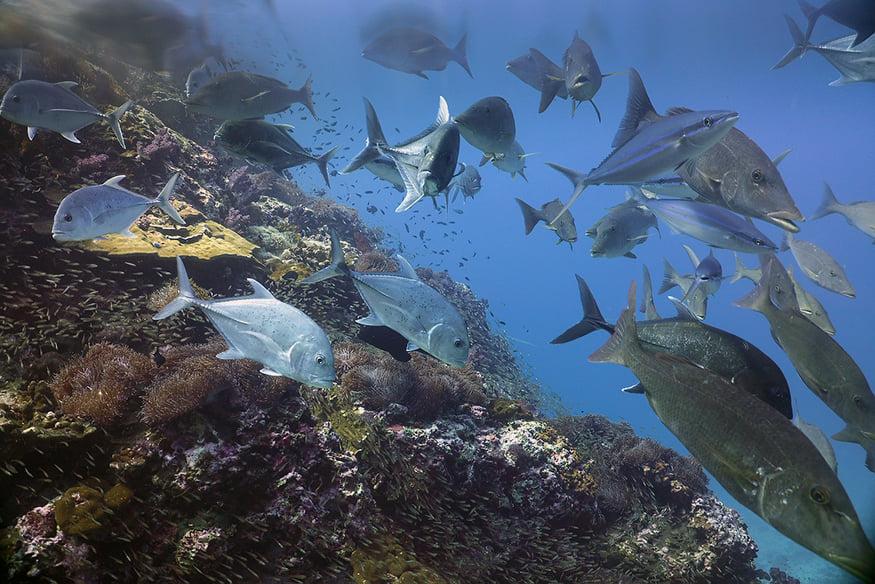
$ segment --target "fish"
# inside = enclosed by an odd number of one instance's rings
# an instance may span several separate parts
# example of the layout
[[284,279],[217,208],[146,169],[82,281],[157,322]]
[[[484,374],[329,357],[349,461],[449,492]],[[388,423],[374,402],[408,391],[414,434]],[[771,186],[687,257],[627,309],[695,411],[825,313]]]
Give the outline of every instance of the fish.
[[[776,165],[755,142],[734,126],[719,142],[698,157],[695,167],[681,166],[677,170],[680,177],[707,202],[724,206],[732,211],[768,222],[791,232],[799,232],[799,227],[792,221],[804,221],[803,216],[789,192]],[[687,108],[670,108],[669,114],[689,113]]]
[[331,246],[331,265],[302,280],[302,284],[311,284],[339,276],[348,275],[370,310],[370,315],[355,321],[363,326],[386,326],[398,332],[408,340],[407,351],[423,350],[444,363],[456,367],[464,367],[468,359],[470,343],[466,324],[459,310],[439,292],[420,280],[412,266],[401,255],[397,256],[399,269],[396,273],[352,271],[346,264],[342,247],[336,232],[332,228],[330,232]]
[[662,318],[657,311],[654,301],[653,295],[651,278],[649,270],[645,264],[642,264],[643,275],[642,298],[641,304],[639,311],[645,314],[645,320],[658,320]]
[[396,190],[403,193],[405,190],[404,182],[394,162],[386,156],[380,156],[379,157],[364,164],[363,167],[371,172],[378,177],[392,184]]
[[816,8],[805,0],[797,0],[800,7],[807,21],[808,25],[804,39],[805,44],[809,41],[815,25],[820,16],[826,16],[836,22],[856,31],[856,35],[850,46],[855,47],[872,36],[875,31],[875,0],[828,0],[821,8]]
[[614,362],[630,368],[644,385],[649,403],[659,418],[713,477],[738,501],[786,536],[848,572],[867,581],[875,579],[875,551],[867,538],[851,501],[838,478],[816,448],[790,420],[715,372],[677,356],[654,354],[642,349],[634,318],[635,286],[631,285],[629,306],[622,312],[612,337],[588,359],[594,362]]
[[810,219],[815,220],[833,213],[841,215],[846,219],[848,223],[873,239],[875,245],[875,201],[860,201],[844,204],[838,201],[829,185],[825,183],[825,192],[821,203]]
[[787,272],[793,287],[799,311],[826,333],[832,335],[836,334],[836,329],[833,323],[832,323],[826,310],[815,296],[802,287],[800,283],[794,277],[792,267],[788,267]]
[[636,204],[627,202],[612,208],[609,213],[601,218],[586,231],[586,235],[594,239],[590,252],[591,257],[611,258],[616,257],[626,257],[635,259],[637,257],[631,250],[636,246],[645,242],[648,237],[648,232],[651,227],[658,229],[657,218],[652,213]]
[[[639,340],[643,349],[652,354],[665,354],[689,360],[723,377],[733,385],[757,397],[788,419],[793,416],[790,390],[786,379],[777,364],[751,343],[724,330],[704,324],[697,319],[681,303],[675,303],[677,316],[667,319],[649,319],[637,324]],[[551,341],[551,344],[560,344],[574,340],[599,329],[614,333],[616,328],[605,320],[585,280],[576,274],[584,316],[582,320]],[[646,382],[642,381],[644,388],[639,385],[624,390],[631,393],[640,393],[646,390]]]
[[215,356],[220,359],[251,359],[263,365],[261,373],[273,376],[283,376],[313,387],[328,388],[334,384],[335,376],[334,356],[330,341],[321,327],[302,311],[275,298],[262,284],[251,278],[247,279],[253,289],[252,295],[212,300],[204,300],[196,297],[181,257],[177,256],[179,295],[151,318],[161,320],[191,306],[199,308],[207,317],[226,342],[229,349]]
[[773,254],[761,257],[762,276],[753,291],[732,303],[736,306],[761,312],[768,320],[773,338],[788,357],[805,385],[847,424],[833,439],[860,444],[866,452],[866,468],[875,473],[875,398],[863,373],[855,361],[836,340],[791,306],[791,302],[782,302],[779,297],[783,295],[791,297],[795,294],[785,269]]
[[694,267],[694,272],[692,275],[692,285],[685,295],[684,300],[693,295],[696,291],[701,290],[708,296],[714,295],[719,289],[723,279],[722,266],[719,261],[713,254],[713,249],[709,250],[709,255],[704,258],[700,261],[694,251],[688,245],[683,245]]
[[701,202],[683,199],[650,199],[642,196],[636,199],[662,221],[668,224],[674,232],[682,233],[705,243],[710,246],[755,254],[775,252],[779,248],[748,219],[746,220],[723,207]]
[[602,85],[603,75],[595,58],[592,50],[588,43],[580,38],[576,31],[571,44],[563,55],[563,74],[567,94],[572,99],[572,118],[580,102],[589,101],[597,114],[597,118],[601,123],[601,115],[593,99]]
[[451,183],[450,188],[454,188],[453,197],[454,202],[460,191],[465,199],[474,197],[481,189],[481,176],[476,166],[459,163],[461,168],[454,181]]
[[699,156],[722,139],[739,118],[736,112],[725,110],[698,111],[674,116],[661,116],[655,111],[638,72],[633,67],[630,71],[630,86],[625,115],[612,144],[614,149],[600,165],[586,174],[552,163],[546,163],[567,177],[574,185],[574,192],[559,217],[572,205],[587,186],[599,184],[637,184],[675,169],[684,164],[694,167]]
[[300,89],[292,89],[280,80],[267,76],[241,71],[231,71],[218,74],[205,83],[192,95],[183,100],[188,110],[226,120],[237,120],[256,119],[286,110],[294,103],[302,103],[310,112],[314,119],[318,120],[312,98],[313,94],[311,88],[312,76],[308,76],[307,80]]
[[49,83],[37,80],[23,80],[15,83],[8,89],[0,103],[0,116],[14,123],[27,126],[28,139],[32,140],[39,129],[57,132],[69,141],[77,144],[81,141],[76,137],[75,132],[101,119],[108,123],[122,148],[126,148],[119,121],[133,103],[129,100],[108,114],[102,113],[71,90],[79,84],[72,81]]
[[830,291],[852,298],[856,298],[856,292],[844,269],[833,257],[820,247],[810,242],[798,239],[788,232],[784,232],[782,243],[782,249],[789,249],[797,263],[807,277],[819,286]]
[[208,58],[202,62],[199,66],[192,69],[187,76],[185,84],[185,93],[186,97],[191,97],[202,86],[207,82],[215,75],[214,71],[223,64],[212,58]]
[[664,270],[663,280],[657,293],[662,294],[676,286],[680,288],[683,293],[682,299],[687,302],[688,310],[699,320],[704,320],[707,313],[707,307],[708,295],[704,289],[693,289],[695,281],[694,276],[689,275],[683,276],[678,273],[667,259],[663,258]]
[[494,153],[481,159],[480,166],[490,162],[498,169],[511,174],[512,179],[518,174],[527,181],[524,171],[526,166],[525,159],[535,153],[526,153],[520,143],[516,139],[506,151]]
[[634,185],[651,194],[657,197],[692,199],[696,199],[701,195],[693,190],[680,176],[675,175],[669,176],[659,177]]
[[80,188],[63,199],[55,214],[52,229],[52,237],[58,242],[103,239],[104,235],[116,233],[128,238],[135,237],[129,228],[151,207],[156,204],[178,224],[186,223],[169,201],[169,197],[175,186],[178,176],[178,172],[171,176],[158,197],[152,199],[132,192],[118,185],[127,176],[119,175],[111,178],[102,184]]
[[553,221],[555,215],[562,207],[562,202],[558,198],[546,203],[539,209],[534,208],[517,197],[516,200],[522,212],[524,218],[525,230],[527,236],[540,221],[545,222],[545,227],[554,231],[559,239],[556,244],[567,241],[570,245],[577,241],[577,232],[573,216],[569,213],[566,213],[561,220],[555,223]]
[[445,69],[450,61],[455,61],[473,78],[467,59],[466,52],[467,34],[464,34],[456,46],[451,49],[432,34],[411,27],[397,27],[382,34],[362,49],[362,57],[375,62],[387,68],[416,75],[426,79],[429,78],[422,72],[428,70],[441,71]]
[[214,139],[226,149],[247,159],[256,161],[272,167],[279,174],[285,169],[309,163],[316,163],[326,183],[330,188],[330,182],[327,167],[328,163],[342,146],[337,146],[322,155],[315,156],[297,142],[290,134],[292,127],[287,125],[272,124],[262,120],[225,120],[214,133]]
[[525,83],[531,86],[541,93],[538,113],[543,113],[549,106],[555,97],[567,100],[568,94],[564,79],[564,73],[563,69],[535,48],[530,48],[529,53],[507,62],[505,68]]
[[772,69],[779,69],[800,57],[808,50],[812,50],[823,57],[841,74],[839,78],[829,83],[830,86],[840,86],[860,82],[875,82],[875,36],[871,36],[866,40],[856,46],[852,45],[857,37],[851,35],[842,37],[820,44],[811,44],[805,41],[802,31],[791,17],[785,15],[794,45]]
[[515,140],[515,119],[510,105],[504,98],[497,96],[491,96],[479,100],[453,118],[462,137],[470,144],[487,155],[507,152]]
[[793,424],[802,432],[817,449],[835,474],[837,472],[837,458],[833,447],[824,432],[817,426],[803,420],[799,414],[797,405],[795,415],[792,420]]

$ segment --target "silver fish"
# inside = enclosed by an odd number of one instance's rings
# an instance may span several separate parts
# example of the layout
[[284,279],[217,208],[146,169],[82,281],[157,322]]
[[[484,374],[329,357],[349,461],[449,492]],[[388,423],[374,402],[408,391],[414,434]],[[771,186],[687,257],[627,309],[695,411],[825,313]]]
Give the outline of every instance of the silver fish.
[[639,311],[645,314],[645,320],[658,320],[662,318],[657,311],[655,305],[653,296],[651,276],[646,264],[642,264],[643,274],[642,297],[641,305]]
[[811,50],[821,55],[842,75],[828,85],[832,86],[840,86],[860,82],[875,82],[875,36],[871,36],[860,44],[852,46],[856,37],[852,35],[841,37],[822,44],[811,44],[806,42],[801,31],[796,23],[789,16],[785,15],[793,39],[794,45],[773,69],[777,69],[785,66],[803,55],[807,50]]
[[110,126],[121,146],[126,148],[120,125],[119,120],[133,103],[129,100],[109,114],[103,114],[71,90],[79,84],[71,81],[60,82],[54,84],[36,80],[25,80],[13,84],[7,91],[0,104],[0,116],[12,122],[27,126],[28,136],[32,141],[38,129],[50,130],[58,133],[71,142],[79,144],[80,140],[75,136],[75,132],[99,120],[105,120]]
[[634,203],[624,203],[613,208],[586,231],[586,235],[594,239],[590,251],[591,257],[602,257],[607,258],[622,257],[637,258],[631,250],[636,246],[645,242],[648,237],[648,232],[651,227],[658,229],[657,219],[651,212]]
[[837,458],[833,447],[826,435],[819,427],[803,420],[799,413],[797,404],[795,415],[792,421],[795,426],[801,431],[818,450],[832,470],[837,474]]
[[109,179],[101,185],[90,186],[78,189],[63,199],[55,214],[52,230],[53,238],[58,241],[79,241],[100,238],[105,235],[117,233],[129,238],[135,237],[129,228],[151,207],[156,204],[175,221],[180,224],[186,223],[168,200],[175,186],[178,176],[177,172],[170,178],[158,197],[152,199],[132,192],[118,185],[126,176],[120,175]]
[[721,140],[738,120],[738,113],[722,110],[698,111],[675,116],[661,116],[655,111],[638,73],[633,67],[630,71],[630,86],[626,112],[612,144],[615,149],[599,166],[586,174],[552,163],[547,164],[565,175],[574,185],[574,191],[563,212],[572,204],[587,186],[598,184],[638,184],[677,168],[683,164],[694,167],[697,157]]
[[701,289],[708,296],[713,295],[718,291],[723,279],[722,265],[713,254],[713,249],[709,250],[709,255],[704,258],[700,261],[694,251],[688,245],[683,245],[694,268],[694,272],[692,275],[692,285],[685,295],[685,299],[690,296],[696,291]]
[[318,120],[312,98],[313,94],[311,88],[312,75],[302,87],[296,90],[290,88],[283,82],[271,77],[240,71],[231,71],[218,74],[202,85],[195,93],[184,100],[187,109],[221,119],[230,120],[241,120],[262,118],[267,115],[284,111],[294,103],[301,103],[310,111],[314,118]]
[[600,122],[602,118],[593,98],[601,87],[603,76],[590,46],[575,33],[572,43],[563,55],[563,74],[567,93],[572,100],[572,118],[579,103],[589,101],[592,105]]
[[485,156],[481,159],[480,166],[490,162],[498,169],[510,174],[512,179],[518,174],[527,181],[524,171],[526,166],[525,159],[534,153],[526,153],[520,143],[515,139],[510,146],[504,151]]
[[689,199],[698,199],[699,193],[694,190],[679,176],[675,175],[655,178],[638,184],[641,189],[658,197],[678,198]]
[[539,91],[541,95],[539,106],[539,113],[543,113],[549,106],[555,97],[567,100],[568,94],[564,80],[564,70],[535,48],[530,48],[529,53],[507,62],[506,68],[524,82]]
[[515,138],[515,122],[513,113],[509,104],[504,98],[497,96],[491,96],[479,100],[454,118],[456,124],[462,137],[473,146],[485,154],[500,153],[506,152],[511,146]]
[[660,419],[702,465],[732,496],[786,536],[854,575],[868,581],[875,577],[875,550],[867,539],[852,503],[838,478],[814,446],[786,417],[718,374],[685,359],[646,352],[639,341],[634,318],[635,288],[633,283],[627,308],[622,313],[612,336],[603,347],[590,356],[590,361],[618,363],[630,368],[644,385],[649,403]]
[[811,219],[818,219],[827,215],[834,213],[844,216],[848,223],[875,240],[875,201],[859,201],[846,204],[839,203],[828,184],[826,184],[823,200]]
[[465,199],[472,198],[480,191],[482,179],[476,166],[460,163],[461,169],[449,187],[454,187],[453,197],[454,202],[460,191]]
[[537,209],[529,205],[517,197],[516,200],[520,207],[524,218],[526,236],[528,235],[539,222],[543,221],[546,227],[554,231],[560,239],[556,244],[566,241],[571,244],[577,241],[577,232],[573,216],[568,212],[557,222],[553,222],[555,216],[562,207],[561,200],[557,198],[542,205],[541,209]]
[[443,71],[450,61],[456,61],[473,78],[466,56],[466,43],[467,35],[465,34],[454,48],[450,49],[442,41],[431,34],[414,28],[400,27],[387,31],[368,44],[362,51],[362,56],[387,68],[417,75],[427,79],[423,71],[428,70]]
[[819,286],[831,291],[854,299],[857,293],[848,279],[845,271],[839,263],[823,249],[810,242],[794,238],[792,234],[785,232],[782,244],[782,249],[790,249],[795,260],[806,276]]
[[682,297],[687,303],[689,311],[698,320],[704,320],[707,313],[707,307],[708,295],[704,289],[694,289],[693,286],[695,282],[694,277],[689,275],[683,276],[678,273],[667,259],[663,258],[664,268],[663,280],[657,293],[662,294],[670,290],[676,286],[680,288],[683,293]]
[[788,267],[787,272],[793,287],[798,306],[799,311],[826,333],[833,335],[836,333],[836,329],[833,323],[832,323],[826,310],[817,298],[811,293],[801,286],[794,276],[792,267]]
[[368,170],[376,176],[392,184],[396,190],[403,193],[405,190],[404,182],[394,162],[386,156],[381,156],[364,164],[363,167]]
[[370,315],[355,322],[367,326],[388,326],[409,340],[407,351],[413,351],[420,348],[443,362],[456,367],[463,367],[467,361],[470,345],[466,324],[458,309],[435,289],[421,281],[412,267],[403,257],[398,256],[399,271],[394,273],[355,272],[346,265],[342,247],[335,230],[330,230],[332,264],[302,281],[306,285],[334,277],[345,275],[349,276],[370,310]]
[[227,343],[228,349],[216,356],[220,359],[251,359],[265,365],[261,372],[268,375],[283,376],[314,387],[327,388],[333,385],[335,378],[334,356],[329,339],[317,323],[300,310],[276,299],[267,289],[254,279],[247,279],[254,291],[252,295],[214,300],[203,300],[196,297],[181,258],[177,256],[179,295],[153,317],[154,321],[164,319],[190,306],[196,306],[205,314]]

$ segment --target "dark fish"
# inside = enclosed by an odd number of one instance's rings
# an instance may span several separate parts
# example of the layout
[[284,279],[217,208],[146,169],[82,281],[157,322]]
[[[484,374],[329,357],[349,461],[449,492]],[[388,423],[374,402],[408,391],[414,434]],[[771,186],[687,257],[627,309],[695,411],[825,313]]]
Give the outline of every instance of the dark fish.
[[488,155],[495,153],[505,153],[515,140],[515,122],[513,113],[509,104],[503,97],[493,96],[480,99],[454,118],[456,124],[462,137],[473,146]]
[[241,71],[231,71],[218,74],[202,85],[195,93],[184,100],[186,107],[193,111],[226,120],[237,120],[256,119],[286,110],[294,103],[301,103],[310,111],[314,118],[318,120],[312,100],[311,75],[300,89],[294,90],[275,78]]
[[474,197],[481,190],[481,176],[476,166],[460,163],[461,169],[449,187],[455,187],[453,195],[453,202],[461,191],[465,199]]
[[[859,443],[866,451],[866,467],[875,473],[875,398],[863,373],[852,357],[829,335],[792,307],[795,301],[793,288],[785,269],[774,255],[762,256],[762,277],[752,292],[733,303],[737,306],[761,312],[768,319],[773,338],[787,355],[805,384],[846,423],[846,427],[832,438],[836,440]],[[781,296],[788,296],[792,301],[781,301]]]
[[841,215],[853,226],[875,240],[875,201],[859,201],[846,204],[839,203],[828,184],[826,184],[823,200],[811,219],[817,219],[833,213]]
[[539,113],[545,111],[556,97],[567,100],[568,94],[564,80],[564,70],[535,48],[530,48],[529,53],[507,62],[506,68],[524,82],[537,90],[541,93],[539,108]]
[[543,221],[548,229],[555,231],[560,240],[556,244],[566,241],[572,244],[577,241],[577,234],[573,216],[569,213],[565,213],[558,221],[554,222],[557,214],[562,208],[561,200],[557,198],[543,205],[540,210],[529,205],[517,197],[516,200],[520,207],[524,218],[526,235],[528,235],[539,222]]
[[575,188],[571,197],[560,215],[566,211],[587,186],[598,184],[638,184],[677,168],[683,164],[693,167],[701,154],[722,139],[739,118],[736,112],[716,110],[692,112],[675,116],[661,116],[655,111],[637,71],[630,68],[630,86],[626,112],[612,144],[615,149],[600,165],[586,174],[551,163],[547,164],[562,173],[574,183]]
[[[757,397],[787,418],[793,416],[789,385],[779,367],[764,353],[747,341],[726,331],[705,324],[696,319],[682,305],[676,304],[678,314],[675,318],[642,321],[637,324],[638,336],[642,347],[649,353],[671,355],[688,360],[712,371],[728,380],[731,384]],[[605,321],[593,296],[584,279],[577,275],[577,279],[584,316],[582,320],[551,341],[552,345],[571,341],[600,329],[614,334],[614,326]],[[631,392],[639,393],[641,387]]]
[[589,359],[596,362],[615,362],[630,368],[644,385],[649,403],[660,419],[702,465],[732,496],[786,536],[861,579],[871,582],[875,577],[875,550],[867,539],[852,503],[838,478],[815,447],[790,420],[715,372],[677,356],[651,353],[645,350],[638,339],[634,317],[635,289],[633,282],[628,307],[623,311],[611,339]]
[[317,165],[326,183],[330,187],[327,164],[342,146],[337,146],[319,156],[314,156],[290,136],[291,126],[272,124],[262,120],[229,120],[222,123],[216,131],[214,139],[225,148],[249,160],[253,160],[270,166],[280,174],[285,169],[313,162]]
[[872,36],[875,31],[875,0],[830,0],[818,9],[804,0],[798,0],[799,5],[808,21],[808,26],[802,44],[806,44],[810,38],[817,20],[821,16],[826,16],[836,22],[856,31],[857,35],[849,47],[855,47]]
[[597,115],[599,121],[601,121],[600,112],[592,99],[601,87],[603,75],[589,45],[575,33],[573,40],[563,57],[563,74],[567,93],[572,98],[572,118],[578,104],[584,101],[590,101]]
[[467,61],[466,50],[466,33],[454,48],[450,49],[442,41],[431,34],[414,28],[400,27],[388,31],[379,36],[362,50],[362,56],[387,68],[417,75],[427,79],[423,71],[428,70],[443,71],[450,61],[455,61],[465,69],[469,76],[473,77]]
[[627,202],[615,207],[586,231],[586,235],[594,239],[591,249],[591,256],[609,258],[622,256],[632,258],[637,258],[631,250],[636,246],[646,241],[648,237],[648,232],[651,227],[658,229],[656,217],[649,211],[631,202]]

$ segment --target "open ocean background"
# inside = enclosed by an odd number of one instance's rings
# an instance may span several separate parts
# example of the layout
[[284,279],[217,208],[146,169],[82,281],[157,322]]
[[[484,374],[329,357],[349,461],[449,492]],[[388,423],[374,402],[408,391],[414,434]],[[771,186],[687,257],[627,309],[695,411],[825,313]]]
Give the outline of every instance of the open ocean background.
[[[681,244],[689,244],[701,259],[709,251],[705,245],[673,233],[665,226],[633,251],[639,258],[591,259],[585,230],[624,198],[624,187],[590,186],[572,208],[580,238],[572,249],[540,225],[527,237],[515,196],[536,207],[557,197],[567,202],[573,185],[543,162],[553,162],[586,172],[606,157],[626,104],[628,76],[608,76],[595,99],[603,117],[600,124],[590,104],[582,104],[572,120],[570,102],[557,99],[545,113],[537,114],[539,94],[505,69],[505,63],[535,46],[559,65],[575,31],[590,44],[604,74],[637,68],[658,112],[673,106],[738,111],[738,127],[772,156],[793,149],[778,168],[802,213],[809,217],[820,203],[826,180],[841,203],[875,199],[875,87],[871,84],[828,87],[840,74],[814,52],[778,71],[769,70],[792,45],[783,12],[806,28],[796,1],[614,0],[610,2],[439,1],[398,3],[345,0],[277,0],[273,3],[234,1],[208,4],[211,33],[222,40],[236,68],[274,76],[298,88],[312,72],[318,122],[298,105],[270,121],[294,124],[294,138],[317,154],[344,144],[329,167],[339,171],[365,143],[363,97],[372,100],[390,143],[416,135],[434,119],[439,96],[444,95],[454,116],[482,97],[498,94],[509,101],[515,114],[517,139],[532,156],[527,158],[526,180],[502,172],[490,165],[480,168],[484,186],[473,200],[452,202],[449,214],[424,199],[406,214],[393,213],[402,195],[366,171],[334,176],[327,196],[356,207],[371,224],[385,229],[384,245],[401,251],[414,264],[445,270],[490,303],[494,329],[505,332],[525,369],[560,400],[568,414],[596,413],[630,423],[636,431],[686,454],[686,450],[660,422],[643,396],[622,393],[618,389],[636,382],[630,371],[617,365],[589,363],[586,358],[608,338],[599,332],[565,345],[549,345],[550,340],[582,317],[574,273],[586,278],[607,320],[618,317],[632,278],[641,282],[642,264],[648,265],[657,289],[665,256],[681,274],[693,271]],[[875,382],[873,299],[875,295],[872,241],[835,214],[817,221],[802,223],[798,237],[823,247],[843,265],[858,294],[854,300],[818,288],[794,268],[802,284],[822,301],[837,329],[836,340],[857,360],[870,382]],[[427,72],[428,80],[382,67],[361,57],[361,48],[379,32],[407,21],[390,19],[395,14],[427,16],[428,30],[453,47],[467,31],[467,52],[474,79],[452,61],[444,72]],[[747,279],[730,285],[727,279],[709,305],[706,322],[748,339],[773,358],[783,369],[793,392],[795,410],[831,436],[843,427],[841,420],[810,392],[772,339],[764,316],[731,305],[753,287]],[[740,511],[760,547],[758,567],[777,566],[805,583],[851,582],[855,579],[783,536],[732,500],[713,479],[709,485],[725,502]],[[875,541],[875,475],[864,468],[864,451],[856,444],[833,442],[839,461],[839,475],[854,502],[871,541]],[[326,188],[314,164],[293,169],[293,177],[306,192]],[[824,42],[851,32],[825,18],[818,21],[811,41]],[[477,165],[481,154],[463,140],[459,161]],[[726,276],[734,272],[733,252],[715,249]],[[658,296],[656,306],[665,318],[674,314],[669,301]],[[757,221],[757,226],[778,243],[780,230]],[[788,251],[778,255],[785,265],[796,265]],[[741,256],[747,266],[758,265],[755,255]]]

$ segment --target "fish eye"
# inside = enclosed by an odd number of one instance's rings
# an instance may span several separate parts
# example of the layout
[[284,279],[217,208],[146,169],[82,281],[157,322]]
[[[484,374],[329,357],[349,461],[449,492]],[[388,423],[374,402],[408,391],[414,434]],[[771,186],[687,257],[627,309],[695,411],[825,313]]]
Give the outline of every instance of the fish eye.
[[705,117],[702,122],[705,127],[711,127],[713,123],[711,117]]
[[760,169],[756,169],[751,173],[751,177],[754,182],[760,182],[763,178],[763,174],[761,170]]
[[825,487],[820,485],[815,485],[810,491],[809,495],[813,501],[819,504],[826,504],[830,502],[830,494],[829,489]]
[[317,354],[315,358],[317,364],[321,365],[325,364],[325,359],[324,355],[320,354]]
[[459,338],[456,338],[453,343],[454,347],[459,348],[463,348],[464,344],[463,340]]
[[754,244],[758,246],[764,245],[762,240],[758,238],[754,238],[753,241]]
[[18,95],[14,95],[12,99],[13,102],[16,103],[20,103],[21,101],[21,97]]
[[64,217],[64,221],[69,222],[73,221],[71,220],[73,219],[71,214],[67,213]]

